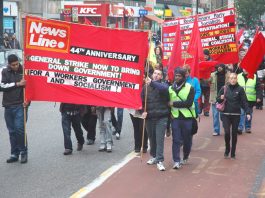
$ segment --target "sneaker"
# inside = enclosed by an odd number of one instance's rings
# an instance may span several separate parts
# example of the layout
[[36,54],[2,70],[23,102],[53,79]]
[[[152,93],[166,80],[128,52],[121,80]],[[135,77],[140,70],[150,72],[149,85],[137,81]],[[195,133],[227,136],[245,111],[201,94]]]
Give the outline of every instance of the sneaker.
[[22,164],[27,163],[28,159],[28,158],[27,154],[23,154],[22,156],[21,154],[21,158],[20,163]]
[[237,134],[240,135],[242,135],[242,130],[240,129],[239,128]]
[[147,153],[147,148],[144,148],[143,151],[143,153]]
[[120,135],[121,134],[117,133],[116,133],[115,137],[116,135],[116,140],[119,140],[120,139]]
[[108,152],[112,152],[112,144],[111,143],[107,143],[106,150]]
[[62,154],[67,155],[71,155],[72,154],[72,150],[70,149],[65,149],[64,153]]
[[116,133],[116,130],[114,126],[111,126],[111,130],[113,135],[117,134]]
[[229,158],[229,154],[225,153],[224,154],[224,158],[227,159]]
[[157,164],[156,163],[156,158],[152,158],[148,160],[147,163],[149,165]]
[[204,112],[204,116],[209,117],[209,112]]
[[182,167],[180,162],[175,162],[173,166],[173,169],[180,169]]
[[236,159],[236,156],[235,155],[231,155],[231,159],[234,160]]
[[90,139],[87,140],[87,145],[93,145],[94,144],[94,140]]
[[102,143],[101,142],[99,149],[97,150],[101,151],[105,151],[106,149],[106,144]]
[[157,165],[157,169],[160,171],[165,171],[165,168],[162,162],[158,162]]
[[215,133],[214,131],[213,136],[219,136],[219,135],[216,131]]
[[188,164],[188,159],[183,159],[180,163],[181,165],[185,165]]
[[244,131],[247,133],[251,133],[251,129],[249,128],[248,128]]
[[18,161],[18,157],[15,157],[11,156],[10,158],[6,160],[6,163],[10,163],[17,162]]

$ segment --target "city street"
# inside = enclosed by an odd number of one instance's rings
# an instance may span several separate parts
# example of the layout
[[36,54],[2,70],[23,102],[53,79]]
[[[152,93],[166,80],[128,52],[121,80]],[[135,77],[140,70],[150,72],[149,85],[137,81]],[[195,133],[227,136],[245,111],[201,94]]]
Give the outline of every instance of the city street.
[[[122,131],[121,140],[114,139],[114,147],[112,153],[98,152],[99,140],[99,135],[97,134],[96,144],[92,145],[84,145],[83,151],[76,152],[76,140],[72,132],[72,138],[74,151],[71,156],[63,156],[64,149],[63,144],[63,134],[61,124],[61,116],[58,109],[60,104],[58,102],[54,108],[55,103],[41,102],[33,102],[30,107],[27,128],[29,147],[29,160],[27,164],[20,164],[19,162],[7,165],[6,160],[10,154],[10,147],[7,130],[4,119],[4,108],[0,107],[0,186],[0,198],[27,198],[31,197],[46,198],[64,198],[70,196],[84,186],[88,184],[100,175],[100,174],[113,165],[121,161],[126,155],[132,151],[133,147],[133,138],[132,125],[127,112],[124,115],[124,126]],[[2,101],[2,93],[0,93],[0,101]]]

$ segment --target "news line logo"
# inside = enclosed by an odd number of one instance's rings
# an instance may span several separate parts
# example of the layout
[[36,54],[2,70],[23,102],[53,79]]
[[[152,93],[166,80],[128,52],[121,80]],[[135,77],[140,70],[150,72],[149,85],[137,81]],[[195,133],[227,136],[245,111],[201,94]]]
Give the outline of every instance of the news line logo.
[[69,53],[70,24],[53,21],[48,21],[37,18],[27,17],[26,21],[27,25],[26,36],[26,48],[51,51]]

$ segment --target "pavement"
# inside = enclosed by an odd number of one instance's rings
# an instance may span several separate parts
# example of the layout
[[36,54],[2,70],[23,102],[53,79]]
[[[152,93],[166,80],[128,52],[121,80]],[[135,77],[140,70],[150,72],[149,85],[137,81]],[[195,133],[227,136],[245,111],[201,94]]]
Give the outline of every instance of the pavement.
[[155,165],[147,165],[146,162],[149,158],[149,153],[142,156],[136,156],[110,176],[105,182],[90,192],[84,197],[91,198],[118,198],[122,197],[131,198],[139,197],[150,198],[170,198],[174,197],[197,198],[248,198],[260,198],[265,197],[265,182],[264,178],[265,174],[265,129],[264,121],[265,111],[255,110],[254,115],[251,134],[244,133],[238,137],[238,141],[236,153],[236,160],[230,159],[224,159],[224,136],[223,129],[220,136],[212,136],[212,117],[206,117],[202,116],[199,125],[199,130],[193,139],[193,146],[188,164],[177,170],[172,169],[173,164],[171,150],[172,141],[171,137],[165,139],[165,161],[166,171],[162,172],[158,171]]

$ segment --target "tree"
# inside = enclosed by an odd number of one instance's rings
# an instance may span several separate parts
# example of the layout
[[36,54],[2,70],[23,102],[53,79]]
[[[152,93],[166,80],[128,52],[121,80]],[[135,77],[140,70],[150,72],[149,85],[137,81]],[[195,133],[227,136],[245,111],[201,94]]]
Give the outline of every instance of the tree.
[[261,20],[261,16],[265,13],[265,5],[264,0],[251,0],[253,1],[245,0],[238,0],[235,2],[236,6],[238,15],[238,19],[241,23],[245,24],[247,28],[252,28],[256,26],[256,25],[260,25]]

